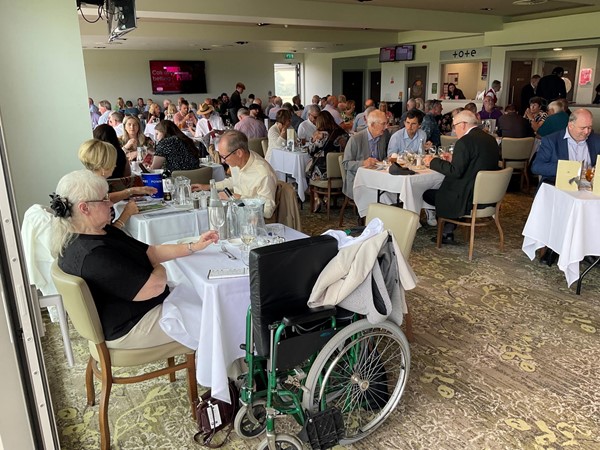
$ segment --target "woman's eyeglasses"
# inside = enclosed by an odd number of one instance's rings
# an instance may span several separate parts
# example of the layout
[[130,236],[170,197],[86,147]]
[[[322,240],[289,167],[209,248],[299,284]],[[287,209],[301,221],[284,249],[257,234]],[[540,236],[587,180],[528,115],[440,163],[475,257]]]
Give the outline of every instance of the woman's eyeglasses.
[[110,202],[109,194],[107,193],[104,198],[97,200],[88,200],[84,202],[86,203],[93,203],[106,202]]

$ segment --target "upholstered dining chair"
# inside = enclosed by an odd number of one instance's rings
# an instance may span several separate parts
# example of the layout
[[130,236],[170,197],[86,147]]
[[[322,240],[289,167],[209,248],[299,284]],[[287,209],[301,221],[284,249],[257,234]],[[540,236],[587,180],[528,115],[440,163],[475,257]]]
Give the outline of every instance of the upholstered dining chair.
[[314,209],[314,200],[315,196],[323,196],[327,198],[327,219],[330,220],[330,212],[332,197],[343,196],[342,188],[343,182],[339,163],[338,161],[340,156],[344,154],[340,152],[331,152],[326,155],[326,163],[327,179],[323,180],[311,180],[309,184],[310,194],[310,207],[312,212]]
[[520,188],[523,189],[524,180],[526,187],[526,192],[529,192],[530,186],[528,171],[529,162],[535,140],[533,137],[521,138],[507,138],[502,138],[502,156],[501,167],[505,168],[512,167],[514,173],[520,173]]
[[449,145],[454,144],[455,144],[458,139],[458,137],[457,136],[441,135],[441,145],[447,148]]
[[[102,450],[110,450],[110,432],[108,420],[108,407],[112,384],[132,384],[168,374],[171,382],[175,382],[175,371],[187,370],[189,397],[193,416],[195,416],[194,402],[198,399],[195,364],[195,352],[175,341],[159,346],[137,349],[109,349],[106,344],[97,310],[88,286],[82,278],[64,273],[55,261],[51,268],[52,278],[63,299],[66,309],[77,332],[88,341],[90,356],[86,370],[86,387],[88,406],[95,405],[95,393],[93,380],[94,374],[101,382],[99,414],[99,424]],[[114,376],[112,367],[128,367],[144,365],[158,361],[167,358],[167,367],[135,376]],[[185,355],[185,361],[175,365],[174,357],[180,355]]]
[[[344,200],[340,212],[339,223],[338,225],[340,228],[343,227],[344,213],[347,206],[351,205],[355,211],[357,209],[354,200],[344,194]],[[340,173],[342,178],[342,187],[346,177],[346,172],[343,166],[343,153],[338,158],[338,165],[340,169]],[[360,217],[359,219],[359,225],[360,223]]]
[[[419,215],[411,211],[395,206],[387,205],[379,203],[371,203],[368,207],[366,218],[367,225],[373,218],[379,218],[383,223],[385,228],[391,231],[405,259],[408,260],[411,252],[413,244],[419,224]],[[410,343],[414,341],[414,336],[412,326],[412,317],[410,313],[410,308],[404,317],[406,336]]]
[[[505,195],[513,170],[511,167],[495,171],[479,171],[475,180],[472,209],[471,213],[463,216],[457,220],[442,217],[438,217],[437,248],[441,246],[444,223],[449,222],[457,225],[470,227],[469,250],[469,261],[472,261],[475,233],[476,226],[485,226],[490,224],[493,220],[487,220],[478,222],[478,219],[493,219],[498,229],[500,241],[500,250],[503,251],[504,247],[504,235],[499,221],[501,202]],[[477,205],[492,205],[479,209]]]
[[249,150],[250,150],[258,154],[262,157],[264,158],[265,153],[263,149],[263,142],[267,142],[268,145],[268,139],[266,138],[253,138],[248,140],[248,144]]
[[189,178],[191,181],[191,183],[198,184],[209,184],[210,180],[213,176],[213,169],[210,167],[200,167],[199,169],[187,170],[183,170],[173,171],[171,175],[174,178],[178,176],[183,176]]
[[266,155],[268,147],[268,139],[264,139],[262,140],[261,141],[262,152],[263,158],[265,154]]

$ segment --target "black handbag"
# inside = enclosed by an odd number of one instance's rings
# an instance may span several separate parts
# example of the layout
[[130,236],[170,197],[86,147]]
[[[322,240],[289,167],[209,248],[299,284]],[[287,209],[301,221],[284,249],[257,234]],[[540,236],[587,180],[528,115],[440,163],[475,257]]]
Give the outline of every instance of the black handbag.
[[[229,379],[229,390],[230,398],[232,403],[230,404],[212,397],[210,389],[204,393],[196,403],[196,416],[199,432],[194,435],[195,442],[210,448],[219,448],[223,446],[232,430],[235,416],[239,408],[239,392],[234,382]],[[212,442],[218,432],[226,429],[225,434],[220,443]]]

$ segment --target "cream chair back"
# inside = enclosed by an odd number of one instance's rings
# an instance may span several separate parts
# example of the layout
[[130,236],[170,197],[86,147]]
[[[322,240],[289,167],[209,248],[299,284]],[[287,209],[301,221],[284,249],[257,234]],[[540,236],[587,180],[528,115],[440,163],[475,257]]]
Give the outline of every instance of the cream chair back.
[[339,159],[343,157],[343,153],[339,152],[331,152],[326,155],[327,178],[342,178],[342,172],[340,166]]
[[378,203],[371,203],[368,207],[366,218],[366,223],[369,223],[375,217],[380,219],[383,223],[385,228],[391,231],[405,259],[409,258],[419,224],[419,216],[412,211],[397,207]]
[[249,150],[250,150],[258,154],[262,157],[264,158],[263,142],[267,142],[268,145],[268,139],[266,138],[251,138],[253,139],[249,139],[248,144]]
[[[512,175],[513,169],[511,167],[496,171],[480,171],[477,175],[474,187],[473,203],[478,205],[489,204],[495,204],[501,201],[505,194]],[[478,209],[476,217],[488,217],[493,215],[496,210],[495,206],[482,209]]]
[[455,136],[441,135],[441,145],[445,147],[447,147],[452,144],[455,144],[458,139],[459,138]]
[[525,168],[531,156],[535,139],[531,136],[526,138],[502,138],[502,157],[505,167]]
[[190,179],[192,184],[209,184],[210,180],[213,176],[213,169],[210,167],[202,167],[198,169],[173,171],[171,175],[174,178],[180,176],[186,177]]
[[101,324],[95,304],[88,286],[82,278],[64,273],[58,266],[56,260],[51,268],[52,279],[62,297],[65,308],[68,313],[75,328],[80,335],[87,340],[95,344],[101,343],[105,341]]

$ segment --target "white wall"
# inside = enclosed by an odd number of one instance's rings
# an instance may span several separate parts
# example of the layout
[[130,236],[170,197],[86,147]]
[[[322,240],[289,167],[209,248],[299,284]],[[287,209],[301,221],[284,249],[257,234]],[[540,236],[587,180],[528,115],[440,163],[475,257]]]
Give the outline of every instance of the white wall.
[[[206,69],[207,93],[188,94],[184,96],[190,101],[201,102],[207,97],[216,97],[225,92],[230,95],[234,91],[236,83],[242,81],[246,87],[243,97],[251,93],[262,99],[265,105],[269,91],[274,91],[274,64],[291,63],[280,53],[228,52],[168,51],[83,50],[85,69],[89,95],[97,102],[103,99],[109,100],[113,105],[118,97],[134,101],[139,97],[150,98],[161,103],[164,98],[177,99],[178,95],[152,95],[149,66],[149,60],[196,60],[205,61]],[[292,64],[303,63],[304,59],[302,54],[296,54]]]
[[302,97],[304,105],[310,104],[313,95],[323,96],[332,92],[332,54],[308,53],[304,55],[305,68],[304,66],[304,88]]
[[9,158],[10,172],[15,192],[20,217],[32,203],[49,204],[48,194],[54,190],[60,177],[70,171],[81,167],[76,155],[80,143],[91,136],[83,60],[76,7],[72,1],[49,2],[45,0],[30,0],[26,2],[2,2],[0,19],[0,59],[2,66],[0,73],[0,115]]

